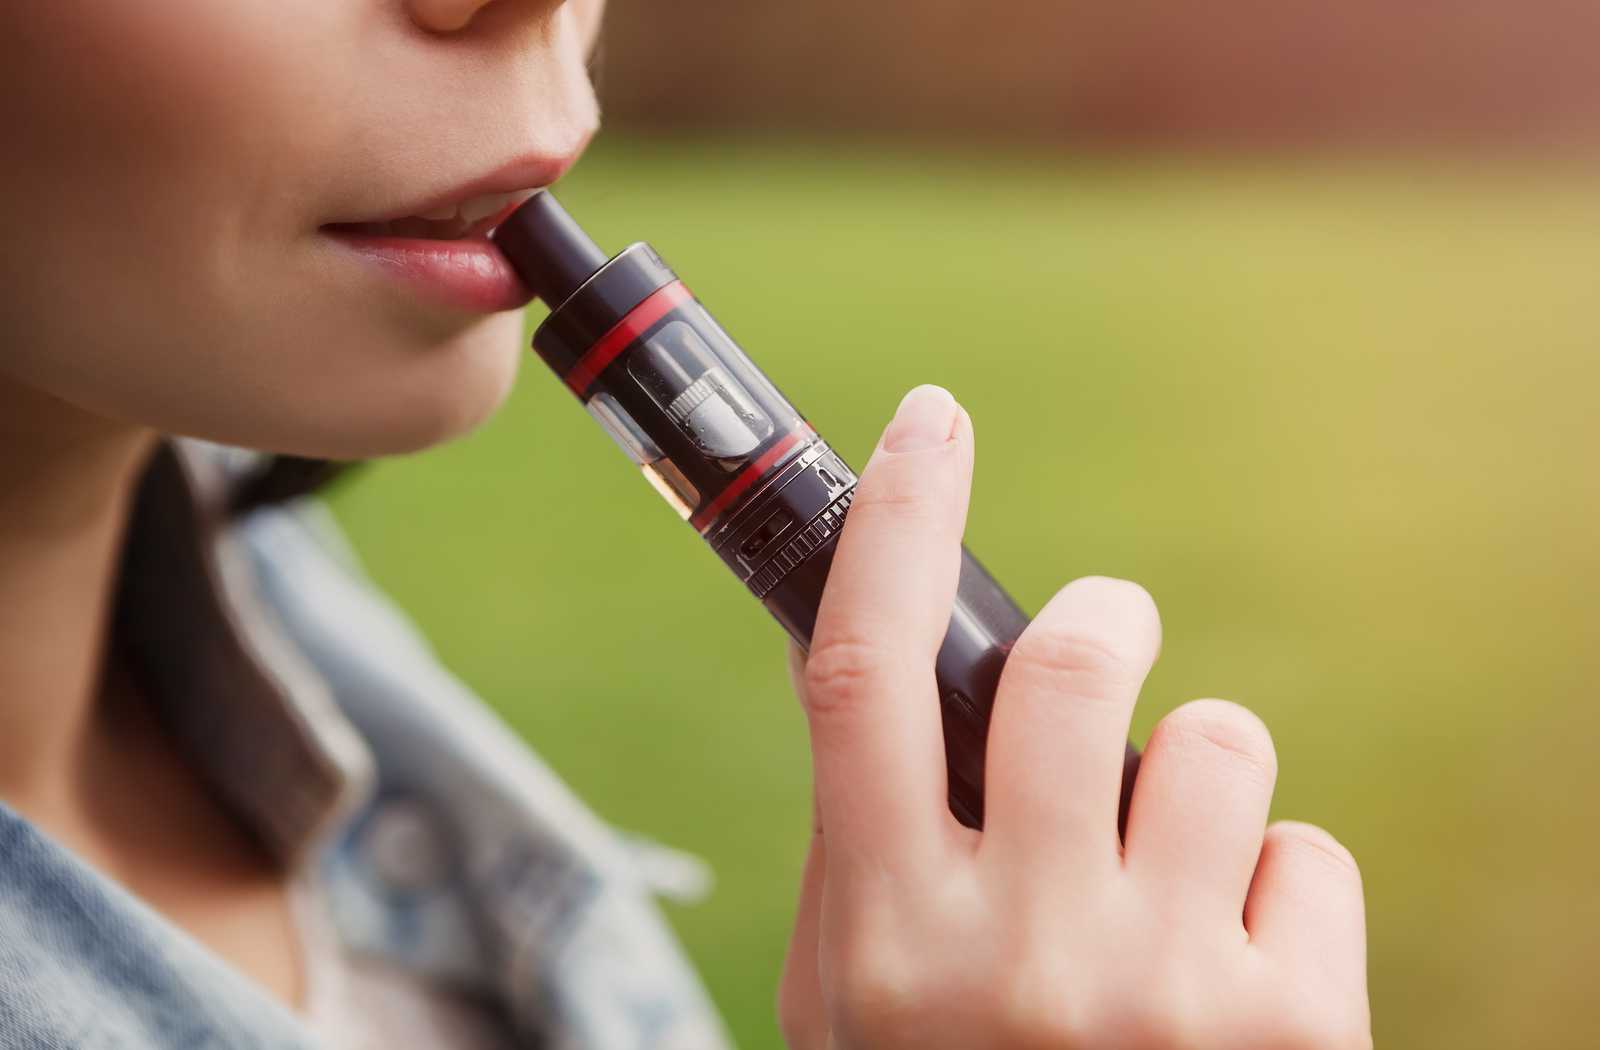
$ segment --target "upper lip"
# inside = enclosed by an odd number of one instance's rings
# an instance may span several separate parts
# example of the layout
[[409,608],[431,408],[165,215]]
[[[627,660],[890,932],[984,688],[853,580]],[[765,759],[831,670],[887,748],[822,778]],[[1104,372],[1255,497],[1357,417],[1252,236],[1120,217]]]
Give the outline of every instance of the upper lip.
[[564,155],[531,154],[511,160],[490,172],[443,191],[439,191],[388,211],[343,219],[325,225],[346,225],[389,222],[454,209],[477,198],[494,195],[516,194],[520,197],[492,218],[500,219],[522,201],[559,180],[573,166],[581,152],[581,148]]

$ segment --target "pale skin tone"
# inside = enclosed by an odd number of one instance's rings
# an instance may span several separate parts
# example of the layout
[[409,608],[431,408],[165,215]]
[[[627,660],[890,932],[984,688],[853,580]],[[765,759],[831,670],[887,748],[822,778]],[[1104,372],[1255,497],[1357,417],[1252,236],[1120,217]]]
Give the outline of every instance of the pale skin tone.
[[[512,383],[522,351],[517,313],[478,315],[420,302],[329,248],[318,227],[471,178],[515,155],[575,156],[598,119],[584,64],[601,16],[600,0],[248,0],[184,6],[136,0],[62,0],[0,9],[0,112],[19,163],[0,175],[0,799],[291,1006],[305,999],[284,874],[218,804],[155,722],[107,627],[128,494],[158,434],[179,433],[273,451],[342,458],[409,452],[465,433],[495,410]],[[1067,586],[1041,613],[1007,664],[990,743],[988,822],[981,835],[957,825],[946,810],[931,661],[950,609],[973,458],[971,422],[946,392],[924,387],[908,399],[865,471],[810,653],[795,674],[811,728],[818,816],[779,999],[783,1031],[794,1049],[1369,1047],[1361,886],[1351,857],[1326,831],[1266,821],[1276,761],[1266,728],[1242,708],[1214,700],[1186,706],[1163,720],[1149,744],[1123,847],[1115,830],[1118,774],[1132,707],[1160,641],[1154,604],[1134,585],[1090,579]]]
[[1277,760],[1265,725],[1240,706],[1215,699],[1187,704],[1160,721],[1146,749],[1129,811],[1125,847],[1116,827],[1124,748],[1135,700],[1160,647],[1160,623],[1150,595],[1132,583],[1082,579],[1059,591],[1021,637],[1005,666],[988,743],[985,827],[981,834],[959,825],[949,813],[932,666],[954,597],[973,460],[972,422],[946,391],[926,386],[909,394],[864,471],[807,659],[793,662],[811,732],[817,819],[780,995],[782,1028],[795,1050],[1030,1048],[1279,1050],[1370,1047],[1361,884],[1355,861],[1327,832],[1301,823],[1266,824]]

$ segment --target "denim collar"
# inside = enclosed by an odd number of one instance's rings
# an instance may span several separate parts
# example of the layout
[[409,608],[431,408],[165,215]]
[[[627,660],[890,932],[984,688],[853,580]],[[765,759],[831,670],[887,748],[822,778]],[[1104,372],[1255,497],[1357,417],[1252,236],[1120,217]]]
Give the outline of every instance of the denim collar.
[[234,478],[255,465],[251,455],[188,439],[167,439],[158,446],[138,486],[127,532],[114,623],[162,720],[216,794],[284,865],[295,865],[328,839],[371,794],[375,764],[366,744],[337,707],[325,681],[285,635],[270,609],[256,595],[246,553],[226,517],[226,502]]

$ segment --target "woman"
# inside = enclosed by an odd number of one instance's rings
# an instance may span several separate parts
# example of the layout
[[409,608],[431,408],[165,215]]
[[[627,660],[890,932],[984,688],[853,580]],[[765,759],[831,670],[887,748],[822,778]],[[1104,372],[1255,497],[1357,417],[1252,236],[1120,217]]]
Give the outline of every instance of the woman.
[[[254,450],[333,461],[408,452],[466,433],[501,404],[521,358],[521,288],[483,234],[505,210],[570,167],[598,123],[585,68],[602,0],[240,0],[208,4],[59,0],[0,12],[0,61],[7,133],[0,325],[0,1030],[4,1047],[558,1046],[715,1048],[721,1030],[650,906],[646,864],[582,807],[433,662],[406,625],[354,572],[316,504],[301,500],[294,458],[261,472]],[[1174,711],[1151,737],[1122,847],[1115,823],[1123,738],[1160,635],[1153,603],[1135,585],[1088,579],[1063,588],[1016,646],[996,705],[986,831],[966,831],[946,811],[931,662],[950,609],[972,463],[972,424],[948,393],[924,386],[907,396],[866,468],[808,663],[795,663],[811,731],[818,816],[779,1002],[791,1047],[1367,1047],[1361,884],[1350,855],[1319,829],[1265,822],[1276,762],[1266,730],[1242,708],[1211,700]]]

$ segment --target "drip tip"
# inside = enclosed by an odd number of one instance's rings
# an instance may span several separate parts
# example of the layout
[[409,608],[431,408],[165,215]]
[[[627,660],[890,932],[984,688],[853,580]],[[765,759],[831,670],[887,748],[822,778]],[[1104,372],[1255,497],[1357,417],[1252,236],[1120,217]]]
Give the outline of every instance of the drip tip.
[[553,309],[562,304],[608,262],[609,258],[548,192],[539,192],[504,220],[492,234],[491,239],[507,258],[524,282],[542,301]]

